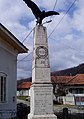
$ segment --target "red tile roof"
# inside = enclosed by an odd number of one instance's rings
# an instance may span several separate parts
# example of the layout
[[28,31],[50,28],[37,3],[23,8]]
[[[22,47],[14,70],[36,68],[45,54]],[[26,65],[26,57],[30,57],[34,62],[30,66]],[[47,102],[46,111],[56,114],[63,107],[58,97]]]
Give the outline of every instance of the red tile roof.
[[66,84],[69,80],[70,82],[70,79],[74,76],[51,76],[51,79],[52,83],[57,83]]
[[75,76],[51,76],[51,79],[52,83],[62,84],[69,85],[84,85],[84,74],[78,74]]
[[[60,84],[71,85],[84,85],[84,74],[78,74],[75,76],[51,76],[51,79],[52,83]],[[29,89],[32,84],[31,82],[23,82],[16,88],[21,89]]]
[[67,84],[72,85],[84,85],[84,74],[79,74],[75,76],[70,80],[72,81],[67,82]]
[[32,83],[30,82],[23,82],[16,88],[21,89],[29,89]]

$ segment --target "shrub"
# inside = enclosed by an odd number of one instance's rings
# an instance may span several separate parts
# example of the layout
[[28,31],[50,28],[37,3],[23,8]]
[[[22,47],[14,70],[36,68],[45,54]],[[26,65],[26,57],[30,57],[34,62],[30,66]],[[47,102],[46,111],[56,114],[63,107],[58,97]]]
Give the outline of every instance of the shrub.
[[25,105],[27,104],[22,103],[18,103],[17,106],[17,115],[18,119],[27,119],[27,116],[30,112],[30,106]]

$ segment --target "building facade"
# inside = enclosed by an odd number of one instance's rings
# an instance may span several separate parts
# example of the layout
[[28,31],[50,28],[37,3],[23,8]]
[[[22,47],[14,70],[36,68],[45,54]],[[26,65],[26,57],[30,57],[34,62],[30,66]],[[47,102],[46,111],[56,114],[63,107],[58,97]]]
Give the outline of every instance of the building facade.
[[[60,101],[61,98],[63,104],[78,105],[84,105],[84,74],[78,74],[74,76],[52,76],[51,78],[53,85],[54,89],[54,93]],[[65,95],[64,93],[65,91]]]
[[17,104],[16,100],[17,84],[17,55],[20,53],[27,53],[27,49],[28,50],[24,45],[20,43],[18,39],[9,31],[0,23],[0,119],[8,119],[12,117],[15,117],[16,115],[16,102]]
[[21,84],[17,86],[17,96],[30,96],[30,93],[29,95],[30,91],[30,86],[33,84],[30,82],[22,82]]

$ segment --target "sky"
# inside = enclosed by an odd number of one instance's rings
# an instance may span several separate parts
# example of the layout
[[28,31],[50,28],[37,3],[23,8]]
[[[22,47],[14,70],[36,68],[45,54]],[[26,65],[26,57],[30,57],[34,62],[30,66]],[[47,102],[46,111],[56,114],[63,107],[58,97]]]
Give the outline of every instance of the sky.
[[[44,19],[43,23],[51,19],[53,20],[51,21],[53,22],[44,24],[47,28],[48,45],[49,49],[50,66],[51,72],[54,71],[62,70],[67,68],[74,67],[82,63],[84,63],[84,0],[75,0],[33,0],[39,7],[42,11],[43,10],[49,11],[54,9],[56,11],[60,13],[60,15],[56,16],[49,17]],[[27,6],[23,0],[0,0],[0,22],[13,34],[19,39],[19,41],[23,43],[29,50],[29,52],[25,54],[22,54],[18,55],[17,62],[17,79],[20,79],[30,77],[32,76],[32,61],[33,41],[33,30],[31,30],[35,27],[36,23],[36,20],[30,9]],[[27,38],[25,37],[28,36]],[[56,6],[55,4],[56,2]]]

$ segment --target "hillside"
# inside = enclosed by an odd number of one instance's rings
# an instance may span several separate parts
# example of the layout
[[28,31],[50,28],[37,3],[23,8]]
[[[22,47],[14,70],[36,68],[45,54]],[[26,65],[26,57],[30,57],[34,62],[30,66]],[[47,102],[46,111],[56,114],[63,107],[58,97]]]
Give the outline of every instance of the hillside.
[[52,72],[51,75],[54,76],[52,75],[56,76],[54,75],[59,76],[71,76],[69,75],[73,76],[77,74],[84,74],[84,64],[81,64],[76,67],[69,68],[64,70],[56,71]]
[[[71,76],[69,75],[73,76],[77,74],[84,74],[84,64],[81,64],[76,67],[69,68],[64,70],[56,71],[52,72],[51,75],[54,76]],[[27,81],[30,82],[32,81],[32,77],[24,79],[22,79],[17,81],[17,85],[18,85],[24,81],[27,82]]]
[[26,82],[32,82],[32,77],[29,78],[17,80],[17,86],[20,85],[23,81]]

